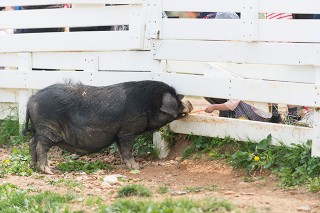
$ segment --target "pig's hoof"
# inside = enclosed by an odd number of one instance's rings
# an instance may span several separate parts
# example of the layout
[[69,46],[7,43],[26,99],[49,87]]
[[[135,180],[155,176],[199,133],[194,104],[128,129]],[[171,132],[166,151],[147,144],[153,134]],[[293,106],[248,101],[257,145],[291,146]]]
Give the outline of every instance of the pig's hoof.
[[49,167],[50,166],[40,166],[39,168],[41,172],[45,173],[46,174],[50,174],[50,175],[54,174]]
[[140,165],[136,162],[133,160],[126,162],[127,167],[130,169],[139,170],[140,169]]

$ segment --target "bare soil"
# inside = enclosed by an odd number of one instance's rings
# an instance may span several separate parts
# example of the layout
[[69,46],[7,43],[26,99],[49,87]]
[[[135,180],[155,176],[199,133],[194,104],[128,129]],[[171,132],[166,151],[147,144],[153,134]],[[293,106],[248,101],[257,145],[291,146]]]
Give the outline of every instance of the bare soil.
[[[175,145],[167,159],[152,161],[140,161],[140,164],[147,165],[137,174],[133,174],[128,170],[119,164],[120,160],[118,156],[112,156],[101,153],[88,157],[83,157],[84,160],[92,161],[99,160],[116,165],[116,169],[109,171],[99,171],[91,174],[87,174],[83,172],[71,172],[63,173],[58,170],[54,170],[55,175],[48,175],[37,173],[30,177],[23,177],[8,175],[4,178],[0,179],[0,184],[5,183],[12,183],[24,189],[31,188],[36,191],[43,191],[47,190],[63,194],[70,192],[79,195],[80,199],[89,196],[99,196],[103,198],[105,203],[110,203],[116,199],[117,189],[123,185],[135,183],[144,185],[152,189],[154,199],[161,199],[169,197],[176,198],[187,197],[197,199],[202,199],[209,196],[226,199],[239,207],[243,213],[253,209],[257,212],[291,213],[298,212],[320,212],[320,193],[312,193],[308,192],[303,188],[288,190],[281,189],[277,184],[277,178],[271,174],[265,174],[260,176],[252,177],[248,176],[246,172],[242,170],[234,170],[223,161],[217,160],[212,161],[205,158],[194,160],[189,160],[179,161],[184,148],[190,143],[188,141],[182,140]],[[104,177],[113,174],[120,174],[128,177],[128,182],[120,182],[115,185],[109,186],[102,181]],[[63,161],[61,152],[58,148],[54,148],[49,151],[50,162],[50,166],[54,168],[59,162]],[[50,184],[50,181],[55,181],[62,179],[76,180],[80,186],[67,187],[63,185],[57,186]],[[74,209],[84,209],[88,212],[94,212],[95,209],[75,203]],[[170,191],[163,195],[157,193],[157,189],[161,186],[167,186]],[[1,160],[7,159],[9,153],[5,149],[0,149],[0,153],[2,153]],[[198,192],[188,192],[187,188],[192,189],[199,188]],[[208,190],[213,186],[216,190]],[[250,181],[244,182],[249,179]]]
[[[123,185],[134,183],[142,184],[153,190],[153,199],[160,200],[171,196],[173,199],[187,197],[195,199],[202,199],[210,196],[220,198],[226,199],[238,206],[241,212],[248,212],[253,209],[257,212],[284,213],[307,212],[315,213],[320,211],[320,193],[315,193],[307,192],[305,188],[300,188],[289,190],[281,189],[277,184],[277,178],[272,174],[266,174],[250,177],[244,170],[234,170],[223,161],[215,160],[214,161],[203,158],[196,160],[188,160],[180,161],[182,152],[191,142],[183,139],[177,142],[166,159],[160,160],[149,161],[138,159],[139,163],[146,166],[137,174],[134,174],[122,166],[118,155],[109,155],[102,153],[98,153],[94,155],[81,157],[82,159],[90,161],[100,160],[117,166],[112,171],[99,171],[91,174],[87,174],[83,172],[68,172],[64,173],[54,169],[57,164],[64,161],[61,151],[57,148],[52,148],[49,153],[50,165],[55,173],[54,175],[48,175],[37,173],[30,177],[23,177],[8,175],[4,178],[0,178],[0,184],[5,183],[12,183],[22,188],[31,188],[36,191],[41,191],[48,190],[64,194],[68,192],[79,195],[79,202],[75,202],[73,206],[73,210],[86,210],[86,212],[94,212],[95,208],[82,205],[80,201],[85,197],[90,196],[101,196],[107,204],[112,202],[116,199],[117,189]],[[128,182],[120,182],[115,185],[109,186],[102,181],[104,177],[113,174],[120,174],[128,177]],[[78,181],[80,185],[71,187],[61,185],[56,186],[49,183],[54,180],[66,179]],[[9,154],[7,149],[0,148],[0,161],[6,160]],[[167,186],[170,191],[163,195],[157,193],[157,189],[161,186]],[[198,192],[188,192],[186,187],[193,188],[198,187]],[[216,190],[208,190],[215,185]]]

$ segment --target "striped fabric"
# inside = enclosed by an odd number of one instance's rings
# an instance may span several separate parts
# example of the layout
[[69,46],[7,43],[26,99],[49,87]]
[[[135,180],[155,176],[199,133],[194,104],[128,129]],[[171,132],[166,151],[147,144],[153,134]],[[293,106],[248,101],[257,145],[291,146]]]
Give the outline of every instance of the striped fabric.
[[266,14],[266,19],[293,19],[292,14],[290,13],[266,13],[265,16]]
[[240,101],[239,105],[234,109],[235,117],[239,119],[246,119],[255,121],[268,122],[270,119],[270,117],[264,117],[263,114],[259,115],[255,112],[254,108],[248,104],[242,101]]

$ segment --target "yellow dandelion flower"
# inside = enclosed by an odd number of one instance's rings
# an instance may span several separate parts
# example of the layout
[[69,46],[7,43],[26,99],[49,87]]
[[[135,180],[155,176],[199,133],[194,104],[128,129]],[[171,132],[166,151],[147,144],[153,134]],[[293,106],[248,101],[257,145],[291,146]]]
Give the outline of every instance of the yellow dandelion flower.
[[260,157],[259,156],[255,156],[254,159],[254,161],[259,161],[260,159]]
[[7,164],[11,161],[8,159],[6,159],[5,162]]

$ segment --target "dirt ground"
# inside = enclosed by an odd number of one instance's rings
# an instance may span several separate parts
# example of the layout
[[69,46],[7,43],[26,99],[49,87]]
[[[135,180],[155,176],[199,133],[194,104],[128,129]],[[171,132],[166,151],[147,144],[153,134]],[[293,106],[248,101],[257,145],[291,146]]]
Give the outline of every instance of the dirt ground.
[[[6,175],[5,178],[0,178],[0,184],[5,183],[12,183],[22,188],[32,188],[36,191],[41,191],[48,190],[63,194],[69,191],[80,196],[101,196],[105,203],[110,203],[116,199],[116,190],[122,185],[133,183],[142,184],[153,190],[153,199],[161,199],[169,197],[178,198],[189,197],[195,199],[200,199],[210,197],[225,198],[240,208],[242,212],[249,212],[253,209],[257,212],[284,213],[307,212],[315,213],[320,211],[320,193],[313,193],[307,192],[304,188],[288,190],[281,189],[277,184],[277,178],[271,174],[264,174],[263,176],[249,177],[245,171],[239,170],[234,170],[223,161],[217,160],[213,161],[205,159],[180,161],[182,152],[191,143],[184,139],[177,142],[166,159],[152,161],[138,160],[140,164],[146,165],[138,174],[134,174],[122,166],[118,156],[108,155],[102,153],[98,153],[89,157],[82,157],[82,159],[92,161],[98,160],[116,165],[116,169],[109,171],[99,171],[91,174],[87,174],[83,172],[68,172],[64,173],[58,170],[54,169],[59,162],[63,161],[61,151],[57,148],[52,148],[49,153],[50,165],[55,173],[54,175],[47,175],[36,173],[30,177],[22,177],[10,175]],[[113,174],[119,174],[127,177],[128,182],[120,182],[115,185],[110,186],[102,181],[104,177]],[[49,182],[60,179],[67,179],[79,181],[79,186],[68,187],[64,186],[54,186]],[[96,211],[93,207],[80,206],[76,202],[75,209],[85,209],[87,213]],[[1,161],[7,158],[9,154],[8,150],[0,148],[0,159]],[[167,186],[170,191],[162,195],[156,192],[160,186]],[[199,188],[198,192],[190,191],[185,190],[187,187],[195,189],[195,187]],[[209,190],[212,186],[216,190]]]
[[[180,157],[184,148],[189,145],[189,141],[181,140],[176,145],[166,159],[153,161],[140,161],[140,164],[147,165],[137,174],[133,174],[121,165],[119,157],[115,157],[99,153],[93,156],[83,158],[90,161],[100,160],[108,163],[119,164],[113,171],[99,171],[91,174],[87,174],[83,172],[68,172],[64,173],[58,170],[54,170],[55,175],[46,175],[37,173],[30,177],[23,177],[8,175],[4,178],[0,178],[0,184],[5,183],[12,183],[24,189],[31,188],[36,191],[42,191],[47,190],[64,194],[69,192],[83,196],[101,196],[106,203],[110,203],[116,199],[116,189],[122,185],[134,183],[142,184],[153,190],[153,199],[160,199],[169,197],[178,198],[187,197],[197,199],[205,198],[209,196],[226,199],[239,207],[244,213],[255,208],[255,212],[289,213],[300,212],[320,212],[320,193],[312,193],[308,192],[304,189],[283,190],[277,186],[277,178],[271,174],[248,178],[246,171],[234,170],[224,162],[218,160],[212,161],[204,159],[196,160],[185,160],[180,163]],[[112,186],[106,185],[102,180],[106,175],[119,174],[128,177],[128,182],[121,182]],[[61,152],[57,147],[49,151],[50,165],[53,169],[57,163],[62,161]],[[79,183],[79,187],[53,186],[49,181],[64,179],[75,180]],[[157,189],[161,186],[168,186],[169,192],[163,195],[156,193]],[[5,159],[9,155],[8,150],[0,149],[0,153],[2,153],[1,160]],[[74,208],[84,209],[88,212],[94,212],[95,209],[91,209],[88,207],[76,205]],[[195,189],[198,188],[198,192],[187,192],[187,187]],[[210,187],[214,187],[214,190],[209,190]]]

